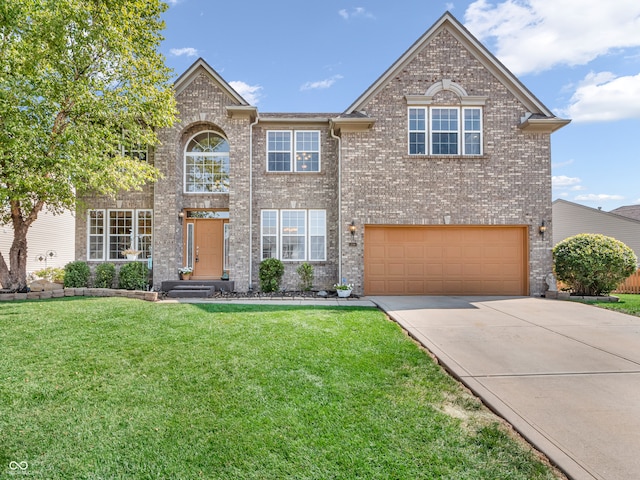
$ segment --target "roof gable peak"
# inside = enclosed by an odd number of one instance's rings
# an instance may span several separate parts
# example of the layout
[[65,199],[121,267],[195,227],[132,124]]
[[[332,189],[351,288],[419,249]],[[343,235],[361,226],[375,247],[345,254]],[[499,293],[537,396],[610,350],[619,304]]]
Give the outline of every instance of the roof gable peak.
[[250,104],[223,79],[201,56],[174,82],[174,90],[176,95],[180,94],[187,86],[191,84],[194,79],[197,78],[200,72],[204,72],[230,97],[241,106],[250,106]]

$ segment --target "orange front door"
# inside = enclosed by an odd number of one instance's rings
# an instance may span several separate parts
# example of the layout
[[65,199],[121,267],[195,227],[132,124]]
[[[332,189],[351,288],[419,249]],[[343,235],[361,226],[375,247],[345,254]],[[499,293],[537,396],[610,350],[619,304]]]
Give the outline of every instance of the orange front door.
[[185,263],[193,265],[193,269],[192,278],[201,280],[208,279],[219,279],[223,273],[224,263],[224,220],[219,219],[197,218],[192,219],[188,219],[185,230],[184,245],[184,255],[187,260]]

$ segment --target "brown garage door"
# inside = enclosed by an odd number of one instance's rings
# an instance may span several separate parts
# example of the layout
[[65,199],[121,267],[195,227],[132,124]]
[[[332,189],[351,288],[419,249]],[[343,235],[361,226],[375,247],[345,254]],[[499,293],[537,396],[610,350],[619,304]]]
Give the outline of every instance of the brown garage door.
[[366,225],[364,243],[365,255],[364,260],[365,294],[370,295],[528,295],[527,227],[485,226],[375,226]]

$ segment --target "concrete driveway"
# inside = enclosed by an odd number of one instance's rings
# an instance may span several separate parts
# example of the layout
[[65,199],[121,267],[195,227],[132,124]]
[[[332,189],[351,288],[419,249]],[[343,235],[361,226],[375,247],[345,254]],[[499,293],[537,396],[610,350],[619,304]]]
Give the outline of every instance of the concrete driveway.
[[566,301],[513,297],[368,297],[438,358],[443,365],[478,395],[487,405],[513,425],[518,431],[573,479],[629,480],[640,477],[640,318]]

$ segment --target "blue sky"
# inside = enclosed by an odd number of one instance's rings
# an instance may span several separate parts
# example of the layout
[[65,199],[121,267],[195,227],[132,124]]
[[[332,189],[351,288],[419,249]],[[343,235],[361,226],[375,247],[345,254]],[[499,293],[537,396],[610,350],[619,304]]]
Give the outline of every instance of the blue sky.
[[164,16],[166,27],[161,50],[177,77],[199,57],[203,58],[248,101],[264,112],[343,112],[446,11],[450,11],[550,109],[560,117],[572,119],[572,123],[552,135],[553,196],[608,211],[623,205],[640,204],[640,0],[488,0],[443,2],[431,0],[254,0],[227,2],[207,0],[171,0]]

